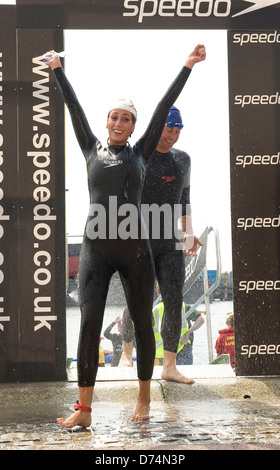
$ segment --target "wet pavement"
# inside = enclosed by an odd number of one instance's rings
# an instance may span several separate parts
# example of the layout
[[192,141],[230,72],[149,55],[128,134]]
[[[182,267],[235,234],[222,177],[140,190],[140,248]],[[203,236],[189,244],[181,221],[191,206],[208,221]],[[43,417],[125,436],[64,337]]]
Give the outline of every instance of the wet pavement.
[[0,384],[0,450],[95,450],[107,452],[114,451],[177,451],[184,455],[189,450],[280,450],[280,377],[261,377],[247,378],[234,376],[229,366],[219,365],[201,369],[193,366],[181,366],[182,371],[196,379],[195,385],[177,384],[160,380],[160,367],[156,368],[152,382],[152,398],[150,420],[138,423],[130,420],[134,408],[138,387],[135,368],[103,368],[99,373],[94,395],[92,428],[88,429],[77,429],[70,431],[60,428],[55,419],[60,416],[67,417],[72,411],[77,398],[77,387],[75,370],[70,370],[67,382],[20,384]]

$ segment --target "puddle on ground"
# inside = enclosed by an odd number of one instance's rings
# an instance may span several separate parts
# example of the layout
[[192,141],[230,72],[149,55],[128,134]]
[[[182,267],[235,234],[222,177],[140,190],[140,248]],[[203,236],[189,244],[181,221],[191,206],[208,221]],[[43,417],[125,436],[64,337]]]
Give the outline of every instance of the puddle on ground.
[[90,429],[80,428],[78,433],[60,428],[56,421],[57,415],[66,417],[72,412],[72,407],[65,407],[59,410],[49,409],[40,410],[31,408],[33,415],[29,417],[26,410],[17,415],[15,407],[12,416],[6,408],[1,414],[0,433],[0,449],[18,448],[41,449],[55,448],[60,449],[96,449],[124,448],[138,446],[141,442],[141,446],[213,443],[275,442],[279,443],[280,435],[280,403],[261,403],[248,400],[239,401],[221,400],[210,402],[187,402],[172,405],[161,402],[152,403],[151,408],[150,419],[142,422],[132,422],[130,418],[133,412],[132,404],[100,402],[94,403],[93,423]]

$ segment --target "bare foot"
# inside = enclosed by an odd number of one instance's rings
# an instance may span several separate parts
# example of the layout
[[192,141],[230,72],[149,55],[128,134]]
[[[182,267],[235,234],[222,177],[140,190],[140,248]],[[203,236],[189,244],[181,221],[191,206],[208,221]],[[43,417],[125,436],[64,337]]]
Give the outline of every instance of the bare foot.
[[132,421],[141,421],[149,419],[150,403],[151,399],[150,398],[150,385],[151,381],[150,380],[146,381],[143,381],[139,380],[139,390],[137,404],[134,413],[131,418]]
[[70,417],[66,419],[62,418],[57,418],[57,422],[63,427],[70,429],[76,426],[89,427],[91,424],[91,414],[88,412],[78,410],[73,413]]
[[135,409],[134,413],[131,418],[131,421],[139,421],[148,420],[149,418],[150,404],[148,403],[140,403],[138,402]]
[[124,352],[123,351],[120,359],[119,364],[118,366],[121,367],[132,367],[132,358],[131,358]]
[[181,373],[180,373],[176,367],[172,367],[174,368],[163,369],[162,372],[161,377],[163,380],[172,381],[173,381],[186,384],[191,384],[195,383],[195,381],[186,377]]

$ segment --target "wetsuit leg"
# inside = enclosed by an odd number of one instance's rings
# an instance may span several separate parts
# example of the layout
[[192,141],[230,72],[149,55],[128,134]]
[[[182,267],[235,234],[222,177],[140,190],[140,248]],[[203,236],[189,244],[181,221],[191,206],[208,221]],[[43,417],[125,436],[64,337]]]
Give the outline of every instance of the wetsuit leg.
[[164,350],[172,352],[177,352],[181,329],[181,311],[183,299],[183,289],[185,273],[185,267],[184,256],[182,252],[178,250],[174,250],[161,253],[155,257],[155,268],[164,306],[164,312],[161,330],[163,341]]
[[152,256],[149,250],[142,250],[140,255],[132,263],[119,271],[126,297],[128,308],[134,325],[137,349],[137,358],[138,378],[143,381],[151,380],[153,371],[155,354],[155,341],[152,323],[152,312],[154,285],[154,266]]
[[89,240],[85,239],[82,246],[80,255],[78,281],[79,279],[79,292],[81,312],[81,321],[77,360],[78,376],[78,385],[82,387],[94,386],[98,368],[99,356],[99,345],[102,326],[105,306],[110,280],[115,270],[104,259],[98,250],[94,249]]

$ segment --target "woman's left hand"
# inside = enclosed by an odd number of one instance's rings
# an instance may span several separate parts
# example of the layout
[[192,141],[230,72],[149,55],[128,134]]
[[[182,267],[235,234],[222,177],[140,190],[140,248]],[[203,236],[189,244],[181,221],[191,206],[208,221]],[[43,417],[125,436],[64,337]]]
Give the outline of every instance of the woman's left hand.
[[193,68],[193,66],[197,63],[205,60],[206,56],[206,50],[204,45],[198,44],[192,52],[191,52],[186,61],[185,66],[189,68]]

